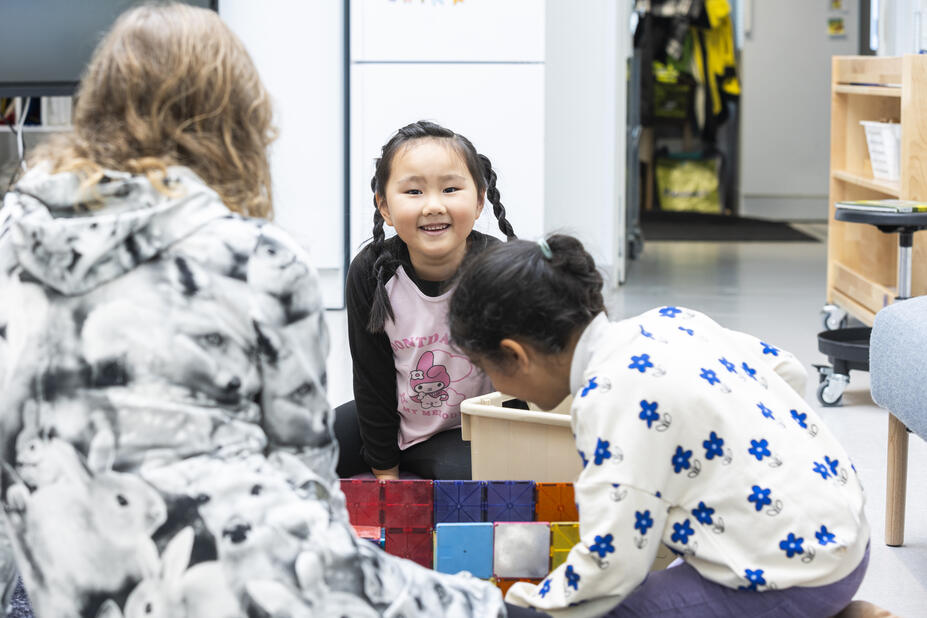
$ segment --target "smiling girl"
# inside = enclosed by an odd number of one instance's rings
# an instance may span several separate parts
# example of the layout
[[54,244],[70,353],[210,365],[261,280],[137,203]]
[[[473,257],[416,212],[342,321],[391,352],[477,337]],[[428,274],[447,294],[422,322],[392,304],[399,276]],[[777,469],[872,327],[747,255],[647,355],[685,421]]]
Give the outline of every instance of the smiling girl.
[[[496,188],[496,175],[488,158],[478,153],[469,139],[431,122],[420,121],[401,128],[384,146],[371,182],[375,205],[373,239],[350,264],[346,287],[349,340],[353,361],[355,400],[337,408],[335,429],[341,449],[338,472],[343,477],[370,471],[379,478],[398,478],[399,468],[428,479],[470,479],[470,444],[461,441],[459,403],[465,398],[492,390],[486,376],[450,346],[446,314],[454,278],[462,263],[498,240],[472,229],[488,198],[501,230],[509,239],[515,237]],[[396,236],[386,239],[383,224],[395,228]]]

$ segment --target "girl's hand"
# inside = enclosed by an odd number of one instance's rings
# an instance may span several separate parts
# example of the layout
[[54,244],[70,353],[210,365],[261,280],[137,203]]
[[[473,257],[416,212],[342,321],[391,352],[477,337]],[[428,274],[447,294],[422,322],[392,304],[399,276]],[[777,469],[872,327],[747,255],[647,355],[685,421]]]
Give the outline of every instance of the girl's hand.
[[377,480],[399,480],[399,469],[398,465],[388,469],[382,470],[371,468],[372,473],[373,473]]

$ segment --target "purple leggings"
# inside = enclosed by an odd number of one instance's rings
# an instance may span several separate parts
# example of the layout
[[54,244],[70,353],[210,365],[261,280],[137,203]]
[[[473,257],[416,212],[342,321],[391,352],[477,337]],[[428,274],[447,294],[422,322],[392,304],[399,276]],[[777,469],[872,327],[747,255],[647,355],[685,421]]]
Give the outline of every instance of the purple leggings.
[[769,618],[781,616],[791,618],[822,618],[834,616],[849,604],[860,585],[868,565],[869,551],[868,547],[858,567],[843,579],[828,585],[816,587],[793,587],[785,589],[761,592],[731,589],[705,579],[691,565],[685,564],[650,573],[643,583],[619,605],[607,614],[607,618],[647,617],[651,618],[692,617],[734,617]]

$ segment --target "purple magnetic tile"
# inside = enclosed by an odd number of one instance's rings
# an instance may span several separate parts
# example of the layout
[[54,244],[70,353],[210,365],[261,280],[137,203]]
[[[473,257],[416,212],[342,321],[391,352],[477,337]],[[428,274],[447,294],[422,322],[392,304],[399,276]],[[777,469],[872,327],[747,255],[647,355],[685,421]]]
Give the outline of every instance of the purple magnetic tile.
[[435,523],[478,522],[485,521],[485,500],[483,496],[485,481],[464,481],[460,480],[448,481],[435,480],[434,484],[435,512]]
[[486,493],[487,497],[487,521],[533,521],[535,512],[534,481],[487,481]]

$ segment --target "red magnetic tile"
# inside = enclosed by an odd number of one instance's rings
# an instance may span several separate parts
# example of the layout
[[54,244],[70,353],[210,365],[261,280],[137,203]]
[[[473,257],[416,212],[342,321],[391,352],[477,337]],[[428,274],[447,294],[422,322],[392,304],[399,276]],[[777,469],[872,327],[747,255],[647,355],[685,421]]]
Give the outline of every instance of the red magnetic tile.
[[411,560],[428,568],[433,568],[433,531],[429,528],[424,529],[412,528],[387,528],[385,534],[385,551],[393,555]]
[[341,479],[341,488],[346,500],[346,506],[351,524],[357,526],[380,526],[381,518],[380,482],[375,480],[363,480]]
[[433,528],[434,506],[433,483],[429,480],[394,480],[383,482],[384,493],[383,514],[383,524],[387,527],[416,528]]

